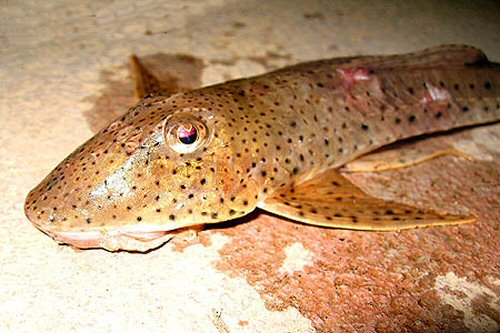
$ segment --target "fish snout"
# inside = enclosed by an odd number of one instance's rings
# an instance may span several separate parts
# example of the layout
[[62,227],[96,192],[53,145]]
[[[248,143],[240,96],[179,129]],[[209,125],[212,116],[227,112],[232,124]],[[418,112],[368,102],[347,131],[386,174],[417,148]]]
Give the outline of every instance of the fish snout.
[[51,188],[46,179],[30,191],[24,203],[24,211],[26,216],[32,224],[45,233],[50,234],[51,230],[54,229],[63,228],[63,225],[68,219],[64,210],[65,201],[60,199],[58,194],[50,192]]
[[40,229],[41,219],[42,218],[39,218],[38,206],[35,205],[37,201],[34,197],[34,193],[35,189],[34,189],[29,192],[29,193],[25,200],[24,205],[24,211],[26,216],[36,227]]
[[[92,222],[92,218],[78,213],[78,208],[75,204],[65,205],[64,201],[59,201],[57,196],[50,197],[49,195],[43,192],[46,188],[47,184],[43,182],[28,193],[24,206],[24,210],[27,217],[33,224],[37,228],[58,242],[70,245],[77,248],[103,248],[109,251],[116,251],[120,250],[145,252],[151,249],[156,248],[173,238],[174,233],[165,230],[145,229],[138,228],[134,229],[120,228],[88,228]],[[84,219],[84,225],[74,222],[79,219]]]

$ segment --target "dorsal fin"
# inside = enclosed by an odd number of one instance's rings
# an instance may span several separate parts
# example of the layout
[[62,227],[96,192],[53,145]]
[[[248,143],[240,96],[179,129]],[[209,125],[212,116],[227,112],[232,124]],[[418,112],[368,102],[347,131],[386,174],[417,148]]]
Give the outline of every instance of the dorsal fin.
[[139,99],[149,95],[155,96],[156,95],[166,96],[185,91],[196,89],[201,86],[201,74],[204,65],[202,61],[189,55],[177,54],[165,54],[160,53],[142,57],[138,57],[134,55],[131,56],[131,64],[136,83],[136,94]]
[[135,80],[135,93],[137,98],[141,99],[149,95],[157,95],[161,94],[161,86],[159,80],[152,75],[140,61],[136,55],[131,55],[130,61],[131,61],[132,70]]
[[358,56],[329,59],[304,63],[278,70],[277,72],[302,70],[307,71],[312,68],[317,69],[319,64],[332,67],[336,69],[347,69],[358,68],[363,69],[369,72],[377,72],[385,70],[402,70],[406,69],[413,70],[435,68],[441,68],[477,66],[483,67],[498,66],[498,64],[489,62],[485,54],[479,49],[471,46],[450,44],[432,47],[412,53],[388,55]]
[[487,57],[480,49],[471,46],[463,45],[440,45],[415,52],[401,55],[380,56],[376,56],[371,59],[366,59],[358,58],[347,64],[346,67],[357,66],[363,63],[370,67],[383,69],[381,68],[407,67],[410,66],[417,68],[423,68],[447,66],[459,67],[473,65],[484,65],[489,64]]

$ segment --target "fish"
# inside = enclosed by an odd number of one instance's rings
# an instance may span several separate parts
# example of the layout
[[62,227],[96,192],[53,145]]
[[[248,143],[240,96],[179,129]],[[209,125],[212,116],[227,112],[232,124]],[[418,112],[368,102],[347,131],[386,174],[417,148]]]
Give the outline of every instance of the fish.
[[[140,73],[137,93],[144,97],[124,115],[116,119],[69,155],[37,186],[27,194],[24,212],[33,225],[58,242],[78,248],[101,248],[111,251],[147,251],[157,248],[183,230],[240,218],[258,209],[304,224],[364,231],[388,231],[474,222],[474,215],[457,215],[380,199],[366,194],[343,176],[343,168],[368,154],[405,139],[458,128],[497,122],[500,118],[499,65],[490,61],[480,49],[462,45],[442,45],[407,54],[345,57],[301,63],[256,76],[171,94],[155,86],[155,80],[141,68],[139,58],[132,59]],[[404,166],[411,165],[412,156],[405,156]],[[417,156],[414,162],[425,161],[425,157]],[[443,155],[430,152],[431,157]]]

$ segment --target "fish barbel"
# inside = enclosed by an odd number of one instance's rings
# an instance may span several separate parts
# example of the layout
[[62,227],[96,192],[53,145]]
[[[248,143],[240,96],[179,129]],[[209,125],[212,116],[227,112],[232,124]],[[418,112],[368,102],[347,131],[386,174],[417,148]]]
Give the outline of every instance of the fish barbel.
[[[337,228],[382,231],[471,222],[475,217],[453,215],[375,198],[367,195],[342,176],[339,168],[365,154],[402,139],[460,127],[494,122],[500,119],[499,65],[490,62],[480,50],[468,46],[446,45],[404,55],[342,58],[303,63],[266,74],[166,96],[160,94],[145,97],[127,113],[114,121],[67,157],[27,196],[25,213],[35,226],[56,240],[80,248],[104,248],[110,250],[144,251],[157,247],[172,237],[172,232],[188,227],[225,221],[243,216],[258,208],[304,223]],[[155,91],[153,84],[143,77],[142,91]]]

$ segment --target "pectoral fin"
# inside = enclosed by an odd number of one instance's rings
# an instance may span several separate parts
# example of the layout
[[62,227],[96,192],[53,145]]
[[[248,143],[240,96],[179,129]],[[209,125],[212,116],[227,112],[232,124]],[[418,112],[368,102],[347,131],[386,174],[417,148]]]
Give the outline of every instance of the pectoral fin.
[[472,216],[457,216],[414,207],[400,203],[375,198],[366,194],[356,187],[336,170],[329,170],[317,176],[300,184],[292,185],[279,191],[258,206],[265,210],[300,222],[327,227],[362,230],[385,231],[416,228],[441,225],[451,225],[472,222],[476,219]]
[[380,150],[358,158],[342,167],[342,171],[349,172],[377,172],[408,167],[414,165],[439,157],[448,155],[455,156],[472,160],[473,157],[446,144],[429,140],[425,140],[421,142],[409,143],[387,149]]

